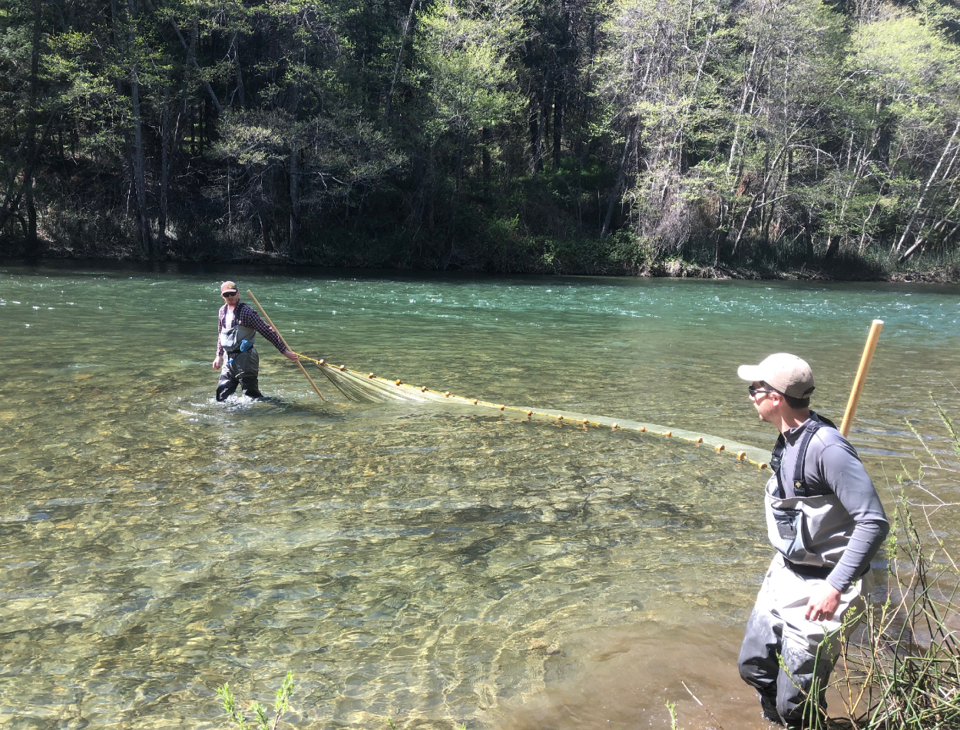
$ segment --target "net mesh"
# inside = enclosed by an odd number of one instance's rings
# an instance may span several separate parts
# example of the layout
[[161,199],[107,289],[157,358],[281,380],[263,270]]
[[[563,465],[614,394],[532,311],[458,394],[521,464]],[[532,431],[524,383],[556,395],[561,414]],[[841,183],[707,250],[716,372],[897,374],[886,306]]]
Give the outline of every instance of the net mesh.
[[332,384],[349,400],[368,403],[382,403],[392,401],[435,402],[451,403],[520,413],[531,419],[561,421],[585,427],[607,427],[645,433],[655,436],[675,439],[705,448],[712,447],[717,454],[733,456],[737,460],[766,470],[767,452],[752,446],[685,429],[670,428],[657,424],[556,410],[526,408],[473,399],[433,390],[426,387],[406,384],[401,381],[379,377],[372,373],[365,373],[300,356],[315,364]]
[[355,371],[349,370],[342,366],[336,367],[321,362],[316,364],[330,382],[349,400],[360,402],[377,403],[392,401],[426,401],[432,399],[424,392],[409,386],[405,386],[399,381],[391,381],[369,374],[365,375]]

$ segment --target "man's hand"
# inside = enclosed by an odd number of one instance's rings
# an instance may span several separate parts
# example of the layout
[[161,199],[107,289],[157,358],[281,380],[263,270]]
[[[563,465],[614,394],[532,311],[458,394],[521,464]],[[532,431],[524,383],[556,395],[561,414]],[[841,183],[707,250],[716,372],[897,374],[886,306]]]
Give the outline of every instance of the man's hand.
[[213,370],[217,370],[221,368],[221,356],[217,355],[212,364]]
[[283,352],[284,356],[293,361],[297,361],[299,358],[299,356],[288,349]]
[[808,602],[805,617],[807,620],[816,622],[821,621],[828,621],[833,618],[841,601],[841,592],[837,590],[827,582],[822,589],[812,595]]

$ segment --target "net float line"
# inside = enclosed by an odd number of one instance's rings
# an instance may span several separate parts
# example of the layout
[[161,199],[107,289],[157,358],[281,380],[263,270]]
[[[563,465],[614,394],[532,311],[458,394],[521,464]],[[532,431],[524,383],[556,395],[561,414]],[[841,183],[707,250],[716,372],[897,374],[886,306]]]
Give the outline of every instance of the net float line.
[[729,456],[740,462],[754,466],[761,470],[768,469],[767,452],[759,448],[693,431],[630,420],[618,419],[559,410],[519,407],[456,395],[431,389],[424,385],[406,384],[400,379],[380,377],[372,373],[363,373],[297,353],[301,359],[314,363],[338,390],[349,399],[362,402],[379,402],[400,401],[453,403],[467,407],[477,407],[505,413],[510,412],[524,415],[526,420],[544,420],[560,425],[568,424],[584,428],[609,428],[614,431],[630,431],[689,443],[695,447],[711,447],[718,456]]

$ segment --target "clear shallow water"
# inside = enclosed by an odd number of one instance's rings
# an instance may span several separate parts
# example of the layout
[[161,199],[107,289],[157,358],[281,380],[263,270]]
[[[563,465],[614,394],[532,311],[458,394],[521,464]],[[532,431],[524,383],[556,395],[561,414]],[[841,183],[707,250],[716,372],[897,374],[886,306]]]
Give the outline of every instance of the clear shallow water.
[[[741,629],[768,558],[759,505],[760,474],[703,450],[644,436],[432,405],[339,405],[331,385],[316,380],[331,402],[320,403],[296,368],[261,343],[263,403],[212,401],[218,275],[29,270],[0,270],[5,375],[0,392],[0,723],[5,727],[215,727],[220,722],[215,687],[227,680],[240,696],[268,700],[286,670],[295,672],[295,726],[386,728],[388,716],[407,727],[669,727],[663,700],[677,700],[685,727],[705,727],[706,720],[679,682],[684,679],[727,727],[763,727],[733,667]],[[917,447],[902,418],[909,417],[926,433],[936,422],[927,392],[957,406],[960,300],[956,289],[589,279],[356,278],[327,275],[243,277],[297,351],[437,389],[514,405],[550,407],[690,428],[762,446],[773,443],[769,428],[757,422],[734,369],[776,350],[796,351],[815,367],[819,410],[840,416],[871,318],[886,320],[853,438],[880,486]]]

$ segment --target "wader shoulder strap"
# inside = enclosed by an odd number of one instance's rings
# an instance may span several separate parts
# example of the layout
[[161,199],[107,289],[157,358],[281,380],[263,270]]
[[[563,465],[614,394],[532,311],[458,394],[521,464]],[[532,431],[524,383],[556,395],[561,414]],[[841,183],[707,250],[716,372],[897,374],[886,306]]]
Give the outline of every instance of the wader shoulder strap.
[[[245,308],[251,308],[244,302],[238,302],[233,311],[233,316],[231,325],[235,327],[242,324],[240,320],[241,315]],[[229,312],[225,305],[224,316],[224,323]]]
[[[830,427],[836,429],[835,424],[829,419],[810,411],[810,421],[801,435],[792,483],[793,496],[802,497],[808,496],[803,474],[806,455],[811,439],[821,427]],[[771,457],[770,466],[776,475],[778,484],[777,496],[782,499],[787,497],[781,475],[781,464],[786,445],[785,437],[781,434],[778,439]]]

